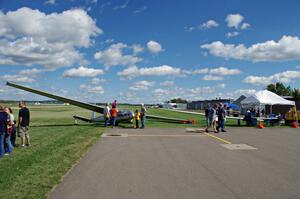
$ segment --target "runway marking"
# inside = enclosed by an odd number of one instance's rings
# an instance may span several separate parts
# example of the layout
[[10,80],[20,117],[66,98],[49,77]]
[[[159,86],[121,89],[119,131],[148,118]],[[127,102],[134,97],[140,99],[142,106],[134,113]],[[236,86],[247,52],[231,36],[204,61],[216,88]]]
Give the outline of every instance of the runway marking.
[[230,150],[256,150],[258,149],[254,147],[246,144],[222,144],[220,145]]
[[218,140],[224,143],[229,144],[233,144],[231,142],[216,136],[208,133],[203,133],[206,135],[213,138]]

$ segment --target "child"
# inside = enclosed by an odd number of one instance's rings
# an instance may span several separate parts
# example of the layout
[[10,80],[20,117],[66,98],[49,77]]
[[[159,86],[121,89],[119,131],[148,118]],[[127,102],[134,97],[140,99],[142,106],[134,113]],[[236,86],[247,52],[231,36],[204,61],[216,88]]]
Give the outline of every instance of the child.
[[139,126],[140,114],[140,113],[137,109],[135,112],[135,115],[136,127],[138,130]]

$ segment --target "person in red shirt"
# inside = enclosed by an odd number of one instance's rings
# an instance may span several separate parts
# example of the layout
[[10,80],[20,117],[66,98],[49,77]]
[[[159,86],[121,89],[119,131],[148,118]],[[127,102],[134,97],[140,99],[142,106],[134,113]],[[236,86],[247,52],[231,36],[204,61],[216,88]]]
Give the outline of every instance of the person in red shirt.
[[111,116],[110,120],[112,120],[110,122],[113,128],[115,126],[116,122],[117,115],[118,111],[116,107],[113,107],[110,111],[110,116]]

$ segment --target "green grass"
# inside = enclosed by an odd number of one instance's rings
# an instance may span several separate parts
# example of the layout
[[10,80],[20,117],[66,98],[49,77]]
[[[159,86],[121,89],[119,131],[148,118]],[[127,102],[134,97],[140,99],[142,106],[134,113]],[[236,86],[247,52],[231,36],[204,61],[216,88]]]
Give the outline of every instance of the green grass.
[[30,133],[32,146],[24,149],[19,148],[15,148],[13,154],[0,159],[0,199],[13,198],[46,198],[50,190],[61,181],[62,177],[99,137],[104,130],[102,127],[91,125],[83,125],[74,126],[72,116],[76,113],[86,116],[91,115],[88,111],[71,106],[63,107],[41,106],[30,107],[32,119]]

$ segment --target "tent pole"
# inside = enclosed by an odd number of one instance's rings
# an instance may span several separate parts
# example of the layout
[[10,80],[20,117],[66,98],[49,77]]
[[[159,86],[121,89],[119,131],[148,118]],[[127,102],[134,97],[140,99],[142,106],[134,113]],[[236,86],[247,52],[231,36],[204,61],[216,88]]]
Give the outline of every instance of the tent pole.
[[272,106],[271,104],[270,111],[270,116],[272,113]]

